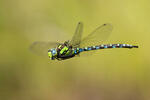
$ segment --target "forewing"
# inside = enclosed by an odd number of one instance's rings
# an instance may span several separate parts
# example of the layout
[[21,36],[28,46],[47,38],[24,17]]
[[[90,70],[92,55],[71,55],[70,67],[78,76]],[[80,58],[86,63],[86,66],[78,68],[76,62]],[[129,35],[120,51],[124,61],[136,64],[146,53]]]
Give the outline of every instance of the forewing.
[[80,46],[81,39],[83,30],[83,23],[81,22],[79,22],[77,26],[76,30],[73,37],[72,38],[71,42],[70,40],[70,45],[75,48]]
[[45,56],[49,55],[48,54],[48,49],[55,48],[56,48],[59,43],[55,42],[48,42],[36,41],[38,42],[35,42],[30,46],[30,50],[34,53],[38,55]]
[[107,23],[108,24],[104,24],[95,29],[95,30],[81,41],[80,47],[94,46],[99,45],[108,38],[113,28],[111,24]]

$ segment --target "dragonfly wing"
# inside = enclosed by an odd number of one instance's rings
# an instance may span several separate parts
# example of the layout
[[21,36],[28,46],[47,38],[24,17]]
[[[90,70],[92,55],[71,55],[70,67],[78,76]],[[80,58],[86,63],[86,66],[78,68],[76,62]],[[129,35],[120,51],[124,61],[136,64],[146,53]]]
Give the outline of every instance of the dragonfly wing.
[[38,55],[45,56],[49,55],[48,54],[48,49],[55,48],[56,48],[59,43],[55,42],[46,42],[38,41],[36,42],[35,42],[31,45],[29,49],[34,53]]
[[104,24],[95,29],[95,30],[81,41],[80,47],[94,46],[99,45],[108,38],[113,28],[111,24],[107,23],[108,24]]
[[80,46],[81,39],[83,30],[83,23],[81,22],[79,22],[77,26],[76,30],[73,37],[72,38],[71,42],[70,40],[70,45],[75,48]]

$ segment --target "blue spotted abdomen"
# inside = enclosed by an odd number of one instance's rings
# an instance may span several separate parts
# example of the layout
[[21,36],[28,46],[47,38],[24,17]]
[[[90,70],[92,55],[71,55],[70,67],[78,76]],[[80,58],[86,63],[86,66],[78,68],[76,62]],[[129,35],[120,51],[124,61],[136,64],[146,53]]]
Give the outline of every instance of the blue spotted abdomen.
[[107,44],[105,45],[101,45],[88,47],[81,48],[77,48],[73,51],[75,51],[75,54],[77,54],[84,51],[96,50],[100,49],[113,48],[138,48],[138,46],[135,46],[127,44]]

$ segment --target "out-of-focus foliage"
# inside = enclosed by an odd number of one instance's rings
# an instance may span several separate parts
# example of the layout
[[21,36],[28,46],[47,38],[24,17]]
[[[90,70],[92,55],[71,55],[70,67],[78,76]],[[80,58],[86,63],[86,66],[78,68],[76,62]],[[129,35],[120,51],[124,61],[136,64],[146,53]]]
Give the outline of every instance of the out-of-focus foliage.
[[[0,99],[3,100],[149,100],[150,96],[150,60],[150,48],[149,44],[150,30],[150,1],[146,0],[1,0],[0,3]],[[89,56],[89,55],[84,54],[78,57],[64,61],[51,61],[46,57],[37,56],[30,52],[28,48],[35,41],[62,41],[70,39],[74,32],[78,21],[84,22],[84,36],[88,35],[92,31],[98,26],[105,23],[112,23],[114,30],[106,43],[127,43],[139,45],[140,49],[118,49],[100,50]]]

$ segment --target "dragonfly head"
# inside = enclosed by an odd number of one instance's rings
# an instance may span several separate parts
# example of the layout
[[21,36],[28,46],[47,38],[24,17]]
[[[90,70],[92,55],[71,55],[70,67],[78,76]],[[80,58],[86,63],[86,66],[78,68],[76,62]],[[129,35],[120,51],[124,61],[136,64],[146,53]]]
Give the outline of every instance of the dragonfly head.
[[53,49],[48,49],[48,55],[51,60],[55,60],[55,59],[57,56],[57,52],[56,48],[51,48]]

